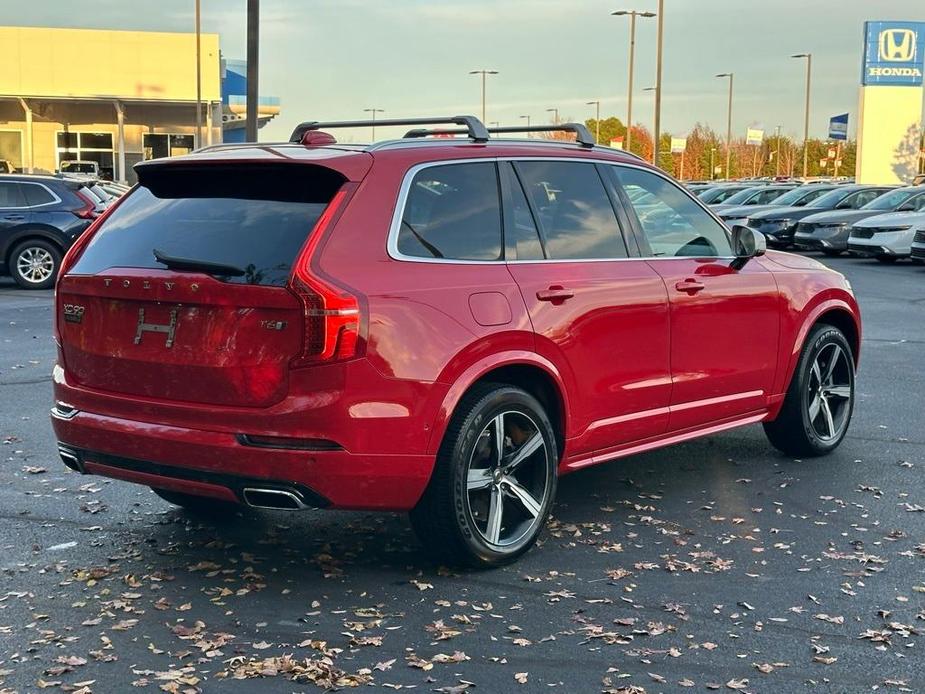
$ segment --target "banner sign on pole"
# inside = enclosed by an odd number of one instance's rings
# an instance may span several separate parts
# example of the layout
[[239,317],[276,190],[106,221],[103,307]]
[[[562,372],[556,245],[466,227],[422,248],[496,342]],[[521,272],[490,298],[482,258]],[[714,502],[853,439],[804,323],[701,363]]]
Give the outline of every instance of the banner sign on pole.
[[624,139],[622,136],[618,136],[610,140],[610,147],[616,149],[624,149]]
[[760,129],[751,128],[747,128],[746,135],[746,145],[760,145],[763,140],[764,131]]
[[686,149],[686,138],[678,138],[672,137],[670,143],[670,148],[672,153],[683,153]]
[[829,128],[829,138],[835,140],[847,140],[849,114],[847,113],[834,116],[830,119]]

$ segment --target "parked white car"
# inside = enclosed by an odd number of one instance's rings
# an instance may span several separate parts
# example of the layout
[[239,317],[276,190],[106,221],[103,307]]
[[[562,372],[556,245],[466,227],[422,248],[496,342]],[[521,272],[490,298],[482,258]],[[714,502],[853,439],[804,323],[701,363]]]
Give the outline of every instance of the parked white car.
[[925,229],[925,212],[893,212],[866,218],[857,222],[852,226],[848,240],[848,251],[866,257],[874,257],[880,262],[891,263],[902,258],[909,258],[912,251],[912,244],[917,231]]

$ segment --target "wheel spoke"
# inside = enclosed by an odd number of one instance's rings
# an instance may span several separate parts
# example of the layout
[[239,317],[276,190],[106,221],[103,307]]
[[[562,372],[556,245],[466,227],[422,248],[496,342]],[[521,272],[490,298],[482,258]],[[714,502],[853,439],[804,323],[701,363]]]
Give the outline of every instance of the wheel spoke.
[[505,466],[506,473],[509,474],[513,471],[525,460],[542,447],[544,446],[544,442],[541,432],[537,431],[519,447]]
[[513,477],[505,477],[504,480],[511,495],[517,498],[530,515],[535,518],[539,515],[541,508],[540,502],[536,500],[534,496],[522,486]]
[[825,389],[826,395],[843,399],[851,399],[851,385],[839,385],[837,386],[831,386]]
[[815,385],[810,382],[810,391],[821,385],[822,381],[821,371],[817,357],[812,366],[811,370],[812,376],[814,376],[816,380]]
[[486,529],[485,536],[488,541],[494,544],[498,544],[500,538],[502,526],[503,506],[503,495],[498,487],[492,487],[491,496]]
[[819,414],[821,407],[822,398],[820,395],[816,395],[812,402],[810,403],[808,411],[809,419],[813,423]]
[[825,373],[823,377],[823,383],[830,383],[836,366],[842,354],[841,346],[834,344],[832,346],[832,355],[827,363]]
[[468,471],[467,482],[467,490],[470,491],[480,490],[488,487],[492,481],[492,475],[489,469],[471,469]]
[[500,466],[502,460],[505,437],[504,420],[504,413],[501,413],[494,418],[493,423],[495,431],[495,455],[494,464]]
[[828,432],[829,439],[835,435],[835,427],[831,410],[828,401],[825,397],[820,397],[821,408]]

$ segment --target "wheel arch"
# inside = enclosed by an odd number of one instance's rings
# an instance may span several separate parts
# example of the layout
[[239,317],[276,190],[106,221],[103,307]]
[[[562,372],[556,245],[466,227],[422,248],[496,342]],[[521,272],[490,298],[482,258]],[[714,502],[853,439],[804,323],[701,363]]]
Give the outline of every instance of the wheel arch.
[[568,396],[562,377],[555,365],[536,353],[516,352],[494,356],[472,365],[459,376],[446,394],[431,431],[428,453],[436,454],[451,419],[463,397],[475,387],[485,383],[501,383],[519,387],[537,398],[546,410],[557,436],[558,454],[562,455],[568,431]]
[[23,242],[33,240],[39,240],[48,242],[55,246],[62,255],[67,251],[58,238],[52,233],[40,227],[30,227],[20,231],[8,240],[3,253],[3,260],[9,267],[13,253]]
[[810,332],[816,325],[823,324],[833,325],[844,333],[852,349],[852,355],[856,368],[859,362],[859,355],[862,332],[857,305],[840,298],[822,301],[807,312],[802,320],[787,361],[786,370],[780,375],[774,392],[780,394],[773,397],[769,419],[774,419],[783,403],[784,395],[791,382],[804,346]]

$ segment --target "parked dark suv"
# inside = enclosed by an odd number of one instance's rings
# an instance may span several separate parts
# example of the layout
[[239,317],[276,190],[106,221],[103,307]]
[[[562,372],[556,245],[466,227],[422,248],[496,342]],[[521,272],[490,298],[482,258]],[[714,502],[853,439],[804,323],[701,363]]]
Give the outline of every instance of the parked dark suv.
[[[630,154],[598,146],[583,124],[545,126],[573,133],[578,142],[493,137],[476,117],[461,116],[449,119],[377,122],[386,126],[444,125],[371,145],[340,145],[325,130],[361,123],[304,123],[287,143],[212,147],[194,154],[136,164],[139,184],[116,202],[67,254],[57,289],[53,424],[63,462],[74,470],[146,485],[169,502],[195,509],[252,507],[297,510],[309,507],[410,511],[413,526],[429,549],[444,560],[486,566],[510,562],[532,546],[553,507],[558,476],[602,462],[747,424],[762,423],[772,444],[796,457],[823,455],[839,445],[851,420],[860,332],[859,310],[846,278],[811,259],[765,250],[763,235],[744,226],[728,230],[711,211],[669,176]],[[492,134],[528,131],[508,126]]]
[[53,286],[64,253],[97,216],[101,208],[101,201],[86,188],[86,183],[49,176],[17,175],[0,175],[0,273],[10,275],[21,287],[29,289],[46,289]]

